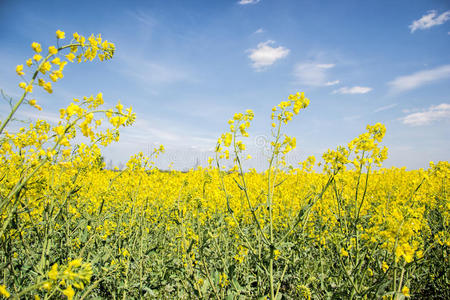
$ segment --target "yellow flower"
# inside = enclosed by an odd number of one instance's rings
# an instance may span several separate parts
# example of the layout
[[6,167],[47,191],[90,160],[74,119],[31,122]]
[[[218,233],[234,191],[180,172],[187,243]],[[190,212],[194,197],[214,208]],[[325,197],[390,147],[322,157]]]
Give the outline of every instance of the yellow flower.
[[65,37],[65,32],[58,30],[56,32],[56,37],[59,39],[64,39]]
[[389,268],[389,267],[385,261],[383,261],[382,264],[382,268],[383,272],[385,272],[386,273]]
[[41,45],[39,43],[35,42],[33,42],[31,46],[34,51],[38,53],[40,53],[42,50]]
[[33,57],[34,60],[36,61],[40,61],[42,58],[42,56],[38,54],[35,54]]
[[227,274],[223,273],[221,273],[219,277],[219,283],[221,287],[224,287],[228,285],[229,283],[229,282]]
[[50,54],[51,54],[53,55],[58,53],[58,49],[56,47],[52,46],[51,45],[48,49]]
[[60,58],[58,57],[56,57],[50,62],[57,65],[60,65],[61,63]]
[[301,298],[298,299],[301,299],[310,300],[312,295],[311,291],[307,286],[303,285],[297,285],[296,288],[297,295]]
[[29,68],[32,64],[32,59],[31,58],[27,60],[26,63]]
[[39,105],[38,106],[35,99],[31,99],[33,100],[29,100],[28,103],[30,105],[34,107],[39,110],[43,110],[42,109]]
[[51,67],[51,64],[47,61],[44,63],[43,63],[39,70],[42,74],[46,74],[47,71],[50,71]]
[[23,65],[17,65],[16,68],[16,73],[20,76],[25,74],[23,71]]
[[123,106],[120,102],[120,100],[116,106],[117,109],[119,113],[122,113],[123,107]]
[[69,53],[69,54],[65,56],[69,61],[73,62],[73,60],[75,57],[75,55],[73,53]]
[[67,107],[66,112],[69,117],[70,117],[75,114],[80,112],[81,110],[81,108],[77,105],[73,103],[69,103],[71,104]]
[[74,299],[73,298],[75,294],[75,291],[73,289],[71,285],[69,285],[63,292],[64,295],[66,295],[68,300]]
[[56,82],[58,79],[58,77],[56,73],[54,71],[53,73],[49,75],[49,78],[54,82]]
[[277,249],[275,249],[273,253],[274,253],[274,260],[278,260],[278,259],[280,255],[280,251]]
[[50,282],[46,281],[48,282],[44,282],[42,286],[43,289],[50,290],[52,286]]
[[127,249],[125,249],[122,251],[122,255],[125,257],[131,256],[130,255],[130,254]]
[[410,291],[408,287],[407,286],[403,286],[402,290],[400,291],[405,295],[403,296],[410,297]]
[[53,280],[57,280],[58,276],[58,264],[56,263],[52,266],[51,270],[48,273],[49,278]]
[[6,298],[9,298],[10,297],[10,293],[6,290],[6,286],[4,285],[0,285],[0,295],[2,295]]
[[343,248],[341,248],[340,253],[341,256],[344,257],[348,257],[349,255],[349,253]]
[[47,82],[43,84],[44,89],[49,93],[51,94],[53,92],[51,82]]
[[76,267],[77,267],[81,266],[82,262],[82,258],[78,258],[78,259],[73,260],[70,262],[69,263],[69,268]]

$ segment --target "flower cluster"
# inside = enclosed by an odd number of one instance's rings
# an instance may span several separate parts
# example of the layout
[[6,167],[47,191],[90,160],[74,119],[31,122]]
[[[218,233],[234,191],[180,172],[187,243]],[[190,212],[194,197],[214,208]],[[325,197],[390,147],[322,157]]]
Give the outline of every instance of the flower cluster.
[[84,289],[86,284],[90,282],[93,272],[92,267],[90,263],[83,263],[81,258],[68,262],[67,266],[60,267],[55,263],[47,274],[48,280],[41,282],[41,288],[51,292],[54,289],[59,290],[69,299],[73,299],[76,292],[73,287],[80,291]]
[[[246,146],[241,138],[250,136],[247,131],[251,124],[250,122],[254,119],[254,115],[253,111],[249,109],[244,113],[238,113],[234,114],[233,118],[228,121],[230,131],[225,133],[221,135],[217,142],[216,151],[217,155],[217,159],[230,159],[230,150],[234,156],[233,160],[234,166],[229,170],[232,172],[238,170],[238,164],[239,154],[246,150]],[[247,156],[247,158],[251,158],[251,156]]]
[[16,70],[17,75],[21,76],[25,81],[20,82],[19,85],[23,90],[28,104],[40,110],[43,109],[37,103],[36,99],[31,99],[30,96],[33,91],[33,87],[37,82],[37,85],[49,93],[53,92],[52,82],[56,82],[63,78],[63,71],[68,62],[74,62],[91,61],[97,56],[101,61],[111,59],[115,50],[115,44],[102,39],[100,33],[96,38],[93,34],[87,39],[75,32],[71,41],[64,45],[59,45],[65,38],[65,33],[59,30],[56,33],[57,41],[56,45],[49,46],[47,52],[43,53],[41,44],[34,42],[30,45],[34,52],[34,56],[26,60],[26,66],[31,69],[30,78],[26,79],[26,72],[23,64],[17,65]]

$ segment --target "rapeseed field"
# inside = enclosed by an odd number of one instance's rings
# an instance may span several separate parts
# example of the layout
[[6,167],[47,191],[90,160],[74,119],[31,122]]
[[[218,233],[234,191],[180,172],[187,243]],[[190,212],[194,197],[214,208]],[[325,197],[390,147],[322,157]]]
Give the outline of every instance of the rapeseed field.
[[[358,137],[324,153],[321,158],[310,157],[291,167],[285,159],[296,146],[296,138],[285,134],[290,122],[306,113],[310,101],[302,92],[294,93],[273,107],[271,119],[267,120],[270,146],[266,169],[262,172],[246,168],[246,162],[252,158],[245,153],[254,114],[252,110],[236,113],[228,119],[229,131],[219,135],[214,157],[209,158],[209,166],[182,172],[174,170],[164,172],[155,167],[156,158],[164,153],[164,147],[155,148],[150,157],[139,153],[130,158],[124,169],[108,170],[101,158],[101,148],[119,140],[119,129],[133,124],[136,118],[131,108],[126,108],[119,102],[114,108],[105,108],[102,93],[73,100],[60,109],[60,121],[53,125],[47,120],[39,120],[15,130],[10,129],[17,111],[28,104],[40,111],[39,101],[33,98],[33,91],[40,88],[50,93],[72,63],[109,60],[114,56],[115,45],[98,35],[86,38],[76,33],[70,36],[59,29],[56,33],[58,43],[45,49],[37,41],[31,45],[30,58],[16,68],[23,94],[20,99],[11,102],[11,112],[0,124],[0,297],[15,299],[344,299],[430,299],[436,295],[449,299],[449,253],[450,242],[449,219],[450,203],[448,199],[450,166],[446,161],[430,163],[428,169],[382,168],[389,149],[382,144],[387,129],[380,123],[369,125]],[[80,143],[78,137],[85,137],[86,143]]]

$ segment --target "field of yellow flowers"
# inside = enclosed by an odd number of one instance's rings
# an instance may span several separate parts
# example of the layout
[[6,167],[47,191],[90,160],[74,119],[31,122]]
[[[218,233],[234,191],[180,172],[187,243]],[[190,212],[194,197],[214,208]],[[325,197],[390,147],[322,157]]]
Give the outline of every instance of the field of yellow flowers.
[[[367,131],[345,145],[326,152],[319,163],[312,156],[295,167],[286,165],[286,155],[296,147],[296,139],[283,133],[289,122],[308,106],[309,101],[302,92],[291,95],[272,109],[270,132],[271,142],[266,171],[246,170],[246,142],[254,115],[251,110],[235,114],[228,122],[231,128],[218,139],[215,157],[209,158],[209,166],[184,173],[177,171],[163,172],[154,167],[155,158],[164,152],[164,147],[156,148],[149,158],[140,153],[132,157],[123,170],[107,170],[102,162],[99,145],[105,146],[119,140],[119,129],[134,122],[135,114],[120,103],[111,109],[104,109],[102,93],[74,100],[60,111],[60,123],[51,126],[46,120],[39,120],[17,130],[9,130],[17,110],[26,105],[41,109],[32,91],[41,88],[52,94],[52,84],[63,78],[63,71],[67,64],[112,59],[116,47],[99,35],[86,38],[76,33],[70,39],[59,29],[56,33],[57,44],[45,50],[36,42],[32,44],[33,56],[15,70],[21,78],[22,98],[11,102],[11,112],[0,124],[0,297],[18,299],[349,299],[450,299],[449,226],[450,203],[448,199],[450,168],[449,162],[430,163],[429,169],[408,171],[403,168],[384,169],[381,164],[387,157],[387,148],[381,145],[386,130],[383,124],[367,125]],[[231,161],[234,165],[230,170],[222,166]],[[75,142],[83,135],[87,143]]]

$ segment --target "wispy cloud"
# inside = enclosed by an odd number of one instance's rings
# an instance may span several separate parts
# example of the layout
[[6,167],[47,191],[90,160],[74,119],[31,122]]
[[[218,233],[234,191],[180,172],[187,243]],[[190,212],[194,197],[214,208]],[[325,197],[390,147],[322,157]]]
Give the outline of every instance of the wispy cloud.
[[371,91],[373,89],[369,87],[357,86],[353,86],[355,87],[343,87],[333,91],[333,94],[365,94]]
[[399,104],[395,103],[393,103],[388,105],[382,106],[374,110],[375,113],[383,111],[396,107]]
[[361,118],[361,115],[353,115],[351,116],[347,116],[343,118],[346,121],[355,121]]
[[450,77],[450,64],[448,65],[444,65],[433,69],[427,70],[419,71],[410,75],[402,76],[396,78],[388,83],[391,87],[391,91],[396,92],[401,92],[411,90],[432,82],[436,81]]
[[325,83],[325,86],[332,86],[340,83],[340,80],[336,80],[334,81],[329,81]]
[[431,106],[427,109],[423,111],[409,114],[401,119],[403,124],[414,126],[421,126],[429,124],[432,122],[441,120],[450,119],[450,103],[443,103],[435,106]]
[[260,34],[265,32],[263,28],[261,28],[257,29],[254,33],[256,34]]
[[156,19],[147,14],[142,11],[138,10],[140,11],[130,11],[129,14],[137,20],[144,25],[149,26],[153,26],[157,24]]
[[260,71],[267,67],[273,65],[276,61],[285,57],[289,54],[290,50],[286,48],[281,46],[277,47],[270,46],[276,42],[269,40],[258,44],[256,49],[250,49],[246,51],[250,53],[249,58],[251,59],[253,68]]
[[443,13],[439,15],[437,15],[437,11],[433,10],[432,10],[427,13],[429,14],[423,15],[420,19],[413,21],[413,22],[409,27],[412,33],[419,29],[422,30],[430,28],[439,25],[443,24],[450,19],[450,10]]
[[328,64],[313,62],[304,62],[296,65],[294,71],[294,75],[299,83],[310,86],[329,86],[334,85],[339,83],[339,80],[331,81],[328,80],[328,70],[334,67],[334,64]]
[[243,5],[251,4],[255,4],[261,1],[259,0],[240,0],[238,3],[238,4]]

